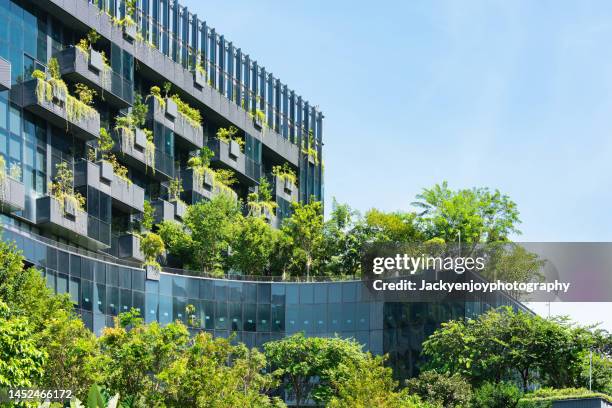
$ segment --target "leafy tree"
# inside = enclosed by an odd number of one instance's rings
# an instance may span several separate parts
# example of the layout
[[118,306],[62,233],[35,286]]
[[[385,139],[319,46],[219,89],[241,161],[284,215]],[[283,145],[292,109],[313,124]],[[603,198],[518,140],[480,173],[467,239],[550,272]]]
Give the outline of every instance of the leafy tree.
[[159,400],[167,407],[255,407],[259,408],[285,406],[280,402],[272,399],[263,393],[274,385],[274,380],[270,374],[263,374],[266,364],[265,356],[255,349],[248,350],[244,345],[232,345],[229,339],[219,338],[213,339],[209,333],[201,332],[193,340],[193,345],[157,376],[163,383],[163,392]]
[[165,247],[164,242],[160,236],[155,233],[150,232],[140,238],[140,247],[143,254],[146,262],[150,264],[152,263],[156,263],[156,259],[165,251]]
[[185,229],[184,225],[175,221],[165,221],[157,225],[157,232],[164,243],[168,253],[172,255],[186,265],[192,264],[192,247],[193,243],[190,234]]
[[592,363],[591,361],[590,352],[584,351],[582,359],[580,376],[576,385],[579,386],[588,387],[590,382],[592,389],[612,396],[612,359],[609,357],[603,356],[595,352],[592,355]]
[[36,384],[43,374],[43,366],[47,357],[46,353],[38,346],[35,338],[26,318],[14,315],[6,303],[0,301],[0,386],[11,387],[28,387]]
[[565,322],[548,320],[523,312],[515,312],[508,307],[487,312],[472,320],[446,322],[423,343],[423,353],[430,359],[426,367],[450,374],[458,373],[466,377],[473,385],[477,386],[487,381],[499,382],[503,380],[511,380],[517,376],[521,379],[522,386],[525,391],[529,384],[535,382],[558,387],[573,383],[579,372],[581,354],[588,346],[591,335],[587,330],[573,328]]
[[428,189],[424,189],[417,197],[417,201],[412,204],[423,210],[420,216],[426,235],[430,238],[437,237],[442,238],[446,242],[457,242],[460,233],[462,242],[472,243],[507,241],[511,233],[520,233],[517,226],[520,222],[516,204],[506,195],[504,195],[497,190],[493,192],[486,188],[476,188],[453,191],[448,188],[447,181]]
[[472,396],[472,390],[470,384],[458,374],[451,375],[438,373],[435,371],[424,371],[416,378],[412,378],[406,382],[406,388],[409,393],[419,395],[424,401],[447,408],[465,408],[469,406]]
[[191,232],[194,266],[206,272],[213,273],[222,272],[223,261],[222,253],[228,250],[235,226],[241,217],[240,210],[237,202],[229,197],[222,194],[207,202],[200,202],[188,208],[184,221],[186,228]]
[[141,225],[145,230],[150,231],[153,229],[154,221],[155,210],[153,206],[149,201],[145,200],[144,202],[142,218]]
[[421,241],[425,238],[420,230],[417,214],[410,212],[399,212],[385,213],[375,209],[370,209],[365,216],[365,223],[363,230],[367,237],[367,241],[377,243],[401,243]]
[[516,407],[522,395],[522,394],[516,385],[511,382],[502,382],[495,384],[496,383],[485,382],[482,386],[475,391],[472,403],[473,408],[512,408]]
[[136,310],[127,313],[123,313],[116,318],[114,327],[105,328],[99,340],[102,356],[100,367],[103,371],[105,385],[111,390],[120,394],[122,399],[129,397],[137,404],[148,406],[155,406],[161,397],[159,391],[162,381],[156,376],[166,369],[184,353],[188,346],[189,334],[186,327],[180,323],[171,323],[162,327],[156,322],[145,325]]
[[294,393],[297,407],[301,405],[304,401],[310,398],[317,403],[323,403],[329,401],[334,394],[332,379],[338,380],[347,366],[357,363],[367,357],[361,349],[361,346],[353,340],[348,340],[337,338],[329,338],[305,337],[301,332],[277,341],[268,342],[264,346],[265,354],[270,365],[276,369],[275,375],[280,378],[284,387]]
[[305,268],[306,277],[310,277],[315,262],[322,253],[324,241],[323,232],[324,223],[323,220],[323,208],[321,202],[313,201],[307,204],[292,203],[293,214],[283,222],[282,231],[290,238],[293,245],[293,252],[292,256],[293,262],[293,272],[298,275],[302,275]]
[[262,275],[266,274],[270,264],[270,260],[275,247],[276,240],[279,233],[274,229],[260,217],[245,217],[240,219],[238,226],[234,232],[234,236],[231,242],[232,251],[229,257],[229,266],[242,272],[247,275]]
[[334,390],[334,395],[327,406],[331,408],[368,408],[372,407],[391,408],[424,408],[430,405],[421,402],[417,396],[409,396],[407,390],[397,391],[398,384],[393,378],[391,369],[383,365],[384,358],[379,356],[374,357],[369,354],[363,359],[346,363],[336,376],[331,379]]

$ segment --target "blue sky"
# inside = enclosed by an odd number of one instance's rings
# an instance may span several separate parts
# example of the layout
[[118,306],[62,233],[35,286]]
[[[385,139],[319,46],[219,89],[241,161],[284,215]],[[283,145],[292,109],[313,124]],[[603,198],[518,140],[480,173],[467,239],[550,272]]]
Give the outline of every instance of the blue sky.
[[500,189],[516,201],[521,212],[523,235],[515,238],[526,241],[612,241],[612,47],[612,3],[601,1],[394,1],[253,1],[236,0],[213,7],[209,2],[187,1],[183,3],[313,104],[318,104],[326,115],[324,126],[325,193],[328,206],[333,196],[363,212],[372,207],[388,210],[407,210],[419,190],[447,179],[452,188],[483,186]]

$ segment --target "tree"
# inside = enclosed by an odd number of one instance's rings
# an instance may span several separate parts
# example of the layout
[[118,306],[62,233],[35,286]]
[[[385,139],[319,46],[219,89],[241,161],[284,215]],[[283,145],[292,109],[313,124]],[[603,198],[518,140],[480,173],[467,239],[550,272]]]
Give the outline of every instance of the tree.
[[496,190],[492,192],[487,188],[476,188],[453,191],[448,188],[448,184],[446,181],[429,189],[425,189],[416,197],[418,201],[412,204],[423,211],[420,216],[424,231],[428,238],[438,237],[444,239],[445,242],[457,242],[460,233],[462,242],[473,243],[507,241],[511,233],[521,233],[516,226],[520,223],[519,214],[516,204],[507,196]]
[[262,275],[267,274],[271,258],[279,232],[274,229],[260,217],[245,217],[240,219],[231,242],[232,251],[229,257],[229,266],[242,272],[247,275]]
[[104,385],[112,391],[120,394],[122,399],[129,398],[136,403],[154,407],[161,397],[159,391],[162,382],[156,376],[171,365],[188,348],[189,334],[187,328],[179,322],[169,324],[162,327],[156,322],[145,325],[136,310],[121,314],[116,318],[114,327],[108,327],[104,329],[99,341],[102,356],[100,366],[103,371]]
[[292,203],[293,214],[283,222],[282,231],[290,238],[293,245],[293,269],[296,274],[303,273],[302,268],[304,268],[308,279],[311,274],[315,260],[317,260],[323,249],[324,240],[323,233],[323,210],[322,203],[317,201],[313,201],[308,204]]
[[268,342],[264,346],[265,354],[269,363],[275,370],[275,375],[280,378],[283,386],[294,393],[297,407],[310,398],[320,404],[329,401],[334,394],[332,379],[337,379],[344,375],[340,372],[348,366],[366,358],[366,354],[361,350],[361,346],[353,340],[348,340],[337,338],[329,338],[305,337],[301,332],[277,341]]
[[393,378],[391,368],[383,366],[384,358],[379,356],[374,357],[369,354],[363,359],[346,363],[337,376],[332,378],[332,385],[334,389],[334,394],[327,407],[334,408],[368,408],[372,407],[389,408],[425,408],[430,404],[421,403],[418,396],[409,396],[407,390],[397,391],[398,384]]
[[475,391],[472,402],[473,408],[512,408],[516,407],[522,395],[522,394],[516,385],[510,382],[502,382],[495,384],[496,383],[485,382],[482,386]]
[[517,376],[521,379],[522,387],[525,391],[532,382],[559,387],[573,384],[580,370],[580,355],[588,346],[588,339],[593,335],[583,329],[570,327],[567,322],[549,320],[524,312],[516,312],[506,307],[484,313],[477,318],[464,321],[453,321],[445,323],[423,343],[423,352],[428,358],[427,368],[450,374],[458,373],[468,379],[474,387],[488,381],[498,383],[504,380],[511,380]]
[[406,382],[406,390],[411,394],[415,394],[421,397],[424,401],[447,408],[469,408],[472,395],[472,390],[470,384],[458,374],[451,375],[438,373],[435,371],[424,371],[416,378],[412,378]]
[[157,225],[157,232],[161,238],[169,254],[182,264],[189,265],[193,263],[193,258],[192,249],[193,243],[190,234],[185,229],[184,225],[175,221],[165,221]]
[[234,227],[241,217],[239,206],[237,202],[231,198],[221,194],[206,202],[200,202],[189,207],[184,220],[184,224],[191,233],[194,262],[193,266],[210,273],[222,273],[223,260],[222,253],[228,250]]
[[219,338],[213,339],[209,333],[201,332],[193,340],[193,344],[157,376],[164,383],[159,401],[168,407],[254,407],[261,408],[274,406],[278,407],[285,406],[281,402],[270,398],[264,393],[276,383],[270,374],[262,374],[267,364],[264,355],[255,349],[248,350],[244,345],[232,345],[229,339]]
[[38,346],[26,318],[14,315],[6,303],[0,301],[0,386],[7,387],[29,387],[35,385],[41,378],[43,374],[43,366],[47,357],[45,351]]

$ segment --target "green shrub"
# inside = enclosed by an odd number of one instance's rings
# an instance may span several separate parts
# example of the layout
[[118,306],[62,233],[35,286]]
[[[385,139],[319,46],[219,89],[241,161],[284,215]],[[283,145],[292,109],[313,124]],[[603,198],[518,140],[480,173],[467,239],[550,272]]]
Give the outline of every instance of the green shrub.
[[468,407],[472,397],[472,390],[470,385],[464,378],[457,374],[451,376],[447,374],[441,374],[434,371],[424,371],[416,378],[412,378],[406,382],[406,388],[409,394],[417,394],[425,402],[435,405],[440,405],[446,408],[455,408]]
[[486,383],[476,390],[472,402],[473,408],[511,408],[516,407],[521,396],[521,392],[515,384],[508,382],[502,382],[500,383]]

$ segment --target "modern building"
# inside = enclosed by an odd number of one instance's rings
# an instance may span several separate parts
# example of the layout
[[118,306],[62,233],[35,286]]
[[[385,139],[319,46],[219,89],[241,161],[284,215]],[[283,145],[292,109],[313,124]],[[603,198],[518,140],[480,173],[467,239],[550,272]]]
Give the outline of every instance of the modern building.
[[[221,337],[236,332],[237,339],[253,347],[301,330],[309,335],[354,337],[375,354],[388,353],[399,377],[412,376],[419,359],[421,343],[444,320],[477,314],[490,307],[513,302],[503,296],[472,303],[385,303],[369,298],[358,281],[306,283],[216,279],[188,276],[187,271],[164,268],[160,275],[143,269],[138,237],[129,233],[130,225],[142,218],[145,200],[152,202],[157,220],[181,219],[187,205],[221,193],[210,176],[199,177],[187,162],[206,145],[213,151],[210,169],[233,169],[239,182],[231,190],[241,199],[256,191],[262,176],[270,180],[278,209],[268,217],[275,226],[290,213],[290,202],[323,198],[322,141],[322,113],[228,39],[173,0],[139,0],[134,3],[118,0],[0,0],[0,155],[4,163],[0,179],[2,239],[16,242],[27,260],[42,271],[49,287],[59,293],[69,293],[87,326],[98,333],[119,313],[138,307],[147,321],[166,323],[178,319],[188,323],[185,306],[193,303],[197,314],[192,330],[207,330]],[[145,99],[149,111],[142,123],[116,126],[156,86],[162,89],[167,81],[180,99],[167,98],[160,94]],[[74,189],[86,199],[82,211],[72,198],[54,194],[49,187],[63,167],[74,174]],[[101,127],[112,134],[115,158],[127,171],[127,179],[100,154]],[[79,82],[98,92],[91,107],[74,97]],[[298,185],[273,177],[275,165],[291,169],[297,174]],[[243,145],[216,137],[219,130],[234,126]],[[102,36],[91,48],[76,47],[92,28]],[[171,199],[170,186],[177,179],[182,185],[181,201]],[[195,124],[185,116],[186,108],[198,110],[203,122]],[[54,71],[55,60],[67,88],[62,88]]]

